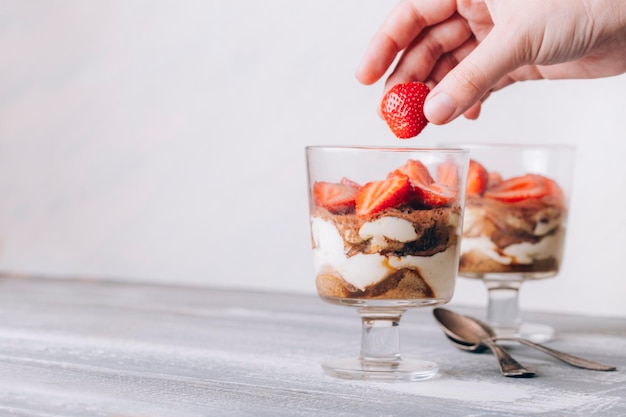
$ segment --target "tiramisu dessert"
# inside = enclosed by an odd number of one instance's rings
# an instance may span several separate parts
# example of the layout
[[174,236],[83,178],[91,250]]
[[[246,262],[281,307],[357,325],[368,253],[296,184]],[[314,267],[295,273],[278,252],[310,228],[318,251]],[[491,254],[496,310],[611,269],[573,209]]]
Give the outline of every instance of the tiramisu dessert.
[[447,301],[452,297],[458,264],[458,242],[460,238],[461,209],[457,166],[451,162],[439,165],[434,180],[426,165],[412,158],[382,179],[359,185],[346,177],[334,182],[317,182],[313,183],[311,216],[312,238],[317,289],[320,296],[330,301],[345,299],[389,299],[400,300],[423,299],[433,303]]
[[555,181],[542,175],[531,173],[504,179],[496,172],[489,172],[478,161],[470,160],[466,192],[466,200],[459,272],[464,276],[482,277],[488,274],[515,273],[534,278],[543,278],[555,275],[558,271],[564,246],[566,210],[563,191]]

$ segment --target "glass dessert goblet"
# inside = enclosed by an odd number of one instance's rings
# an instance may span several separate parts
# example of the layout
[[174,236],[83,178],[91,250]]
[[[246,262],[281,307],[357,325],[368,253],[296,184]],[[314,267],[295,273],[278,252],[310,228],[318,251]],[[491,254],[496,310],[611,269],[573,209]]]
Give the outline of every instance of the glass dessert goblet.
[[498,336],[514,336],[527,338],[537,342],[543,342],[552,339],[554,329],[546,325],[521,321],[519,303],[519,291],[523,282],[557,276],[562,262],[575,148],[565,145],[523,145],[485,144],[461,146],[470,150],[470,160],[467,183],[465,212],[459,271],[460,276],[482,280],[486,286],[488,294],[487,321],[495,328]]
[[466,150],[452,149],[378,148],[366,147],[310,147],[306,148],[314,268],[318,293],[325,302],[355,308],[361,318],[362,326],[360,356],[323,361],[322,367],[328,375],[348,379],[394,380],[418,380],[430,378],[437,373],[438,367],[432,361],[402,358],[400,354],[399,322],[408,308],[439,305],[448,302],[453,294],[457,272],[468,155]]

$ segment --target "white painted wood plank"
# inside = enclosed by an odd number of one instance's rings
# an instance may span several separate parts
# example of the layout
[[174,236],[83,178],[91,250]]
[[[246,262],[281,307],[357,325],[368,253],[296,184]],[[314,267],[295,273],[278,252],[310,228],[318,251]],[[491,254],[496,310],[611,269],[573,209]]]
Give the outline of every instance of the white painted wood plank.
[[[523,346],[511,349],[518,359],[538,372],[537,379],[508,379],[500,376],[491,354],[472,354],[456,350],[448,344],[427,309],[407,313],[402,322],[403,354],[433,359],[442,367],[438,376],[428,381],[395,384],[343,381],[324,376],[318,363],[326,356],[357,355],[360,323],[354,310],[325,304],[315,297],[268,293],[225,291],[186,287],[140,285],[109,282],[7,278],[0,280],[0,414],[38,416],[260,416],[442,416],[587,415],[619,416],[626,415],[626,320],[574,316],[536,315],[532,318],[555,324],[560,335],[550,346],[619,366],[618,372],[606,373],[575,369]],[[480,314],[477,310],[466,309],[470,314]]]

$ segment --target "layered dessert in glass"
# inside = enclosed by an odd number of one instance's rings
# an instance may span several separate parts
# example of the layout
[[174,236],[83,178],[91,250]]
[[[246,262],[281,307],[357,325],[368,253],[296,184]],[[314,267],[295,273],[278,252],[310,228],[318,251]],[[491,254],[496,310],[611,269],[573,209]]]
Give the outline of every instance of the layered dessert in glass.
[[408,308],[447,303],[453,295],[457,271],[468,157],[468,151],[459,149],[439,149],[311,146],[306,148],[311,236],[315,282],[320,298],[330,303],[354,307],[361,317],[361,349],[358,357],[332,358],[321,363],[326,374],[339,378],[413,381],[431,378],[439,368],[433,361],[402,358],[399,349],[399,325],[401,317]]
[[[460,271],[464,276],[494,273],[522,273],[534,278],[544,278],[557,274],[560,266],[563,253],[567,213],[564,204],[564,194],[560,187],[554,180],[538,174],[527,174],[502,180],[498,174],[492,173],[492,180],[481,193],[468,192],[465,211],[462,248],[460,262]],[[478,162],[472,161],[472,166]]]
[[488,292],[487,320],[496,330],[499,337],[513,336],[529,338],[537,342],[547,341],[553,337],[554,330],[546,325],[523,322],[519,307],[519,289],[524,281],[541,279],[556,276],[562,266],[569,204],[569,193],[573,168],[574,152],[572,147],[565,145],[476,144],[462,146],[470,150],[470,159],[466,189],[466,200],[459,268],[459,276],[480,279],[486,284]]
[[[433,173],[420,161],[408,159],[404,164],[390,171],[385,177],[360,184],[346,176],[335,182],[317,182],[313,184],[313,207],[311,211],[311,227],[316,284],[319,295],[328,301],[359,304],[364,300],[384,299],[393,300],[413,300],[417,303],[434,303],[449,300],[453,295],[457,265],[461,211],[456,167],[450,166],[448,170],[456,172],[442,181],[443,164],[439,175]],[[329,193],[337,193],[341,202],[333,201],[327,197]],[[378,197],[381,202],[371,202]]]

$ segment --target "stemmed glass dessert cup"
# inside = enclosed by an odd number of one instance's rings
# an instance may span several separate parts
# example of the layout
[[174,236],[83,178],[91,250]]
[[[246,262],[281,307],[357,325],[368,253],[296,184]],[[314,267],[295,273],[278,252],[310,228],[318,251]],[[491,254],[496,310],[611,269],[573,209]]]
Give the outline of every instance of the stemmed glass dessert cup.
[[328,359],[321,364],[327,375],[345,379],[396,380],[414,381],[430,378],[438,372],[438,366],[431,361],[401,357],[399,326],[402,315],[410,308],[440,305],[448,302],[453,294],[458,266],[465,185],[469,151],[458,149],[441,149],[313,146],[306,148],[313,260],[318,294],[325,302],[355,308],[360,316],[362,325],[360,355],[353,357]]
[[499,337],[522,337],[538,342],[545,342],[553,337],[554,329],[548,325],[522,322],[519,305],[519,289],[524,282],[557,276],[562,263],[575,151],[573,146],[559,145],[476,144],[472,145],[457,145],[470,151],[470,163],[468,173],[464,222],[459,271],[459,276],[483,280],[488,293],[487,320],[495,329]]

